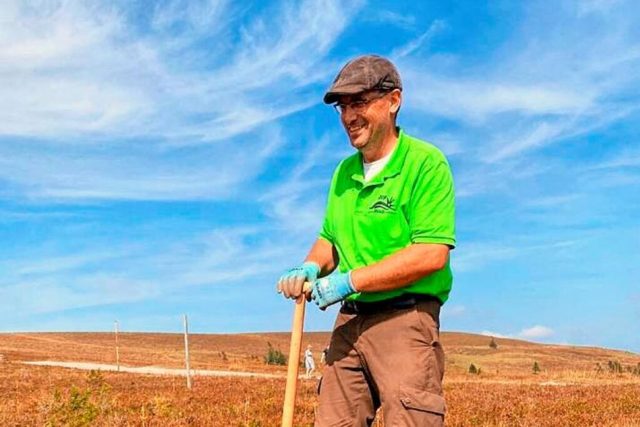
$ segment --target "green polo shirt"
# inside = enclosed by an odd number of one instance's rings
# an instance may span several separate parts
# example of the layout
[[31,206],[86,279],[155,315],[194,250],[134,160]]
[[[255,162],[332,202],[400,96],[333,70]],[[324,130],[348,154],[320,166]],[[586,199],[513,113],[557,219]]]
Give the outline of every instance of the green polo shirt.
[[[325,217],[320,236],[336,247],[340,259],[337,270],[345,272],[376,263],[410,245],[418,243],[437,243],[455,247],[454,201],[453,181],[449,165],[443,153],[434,146],[405,134],[400,129],[397,146],[385,167],[368,182],[364,182],[362,155],[357,153],[343,160],[336,169],[332,180]],[[403,288],[385,292],[353,294],[346,299],[368,302],[383,300],[409,292],[434,295],[444,303],[447,299],[453,282],[449,262],[446,267]]]

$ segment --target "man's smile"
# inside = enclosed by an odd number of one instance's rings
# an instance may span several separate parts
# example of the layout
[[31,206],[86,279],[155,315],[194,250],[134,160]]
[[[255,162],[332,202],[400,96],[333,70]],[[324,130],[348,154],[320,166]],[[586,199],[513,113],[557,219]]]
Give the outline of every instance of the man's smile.
[[360,124],[356,124],[348,126],[347,129],[348,132],[351,137],[357,137],[361,130],[365,128],[366,125],[362,123],[358,123]]

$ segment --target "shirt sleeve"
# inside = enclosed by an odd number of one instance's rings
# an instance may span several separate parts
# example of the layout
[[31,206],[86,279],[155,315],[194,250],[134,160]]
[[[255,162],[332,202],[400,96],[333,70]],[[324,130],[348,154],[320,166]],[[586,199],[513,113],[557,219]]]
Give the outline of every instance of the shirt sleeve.
[[333,235],[330,222],[328,215],[328,209],[326,214],[325,212],[325,216],[324,218],[322,227],[319,234],[319,238],[321,238],[327,241],[333,245],[334,243]]
[[327,200],[327,204],[324,218],[321,230],[320,229],[319,237],[327,241],[333,245],[335,245],[334,235],[331,218],[333,199],[332,195],[334,194],[336,183],[342,162],[336,169],[333,175],[328,196]]
[[455,213],[453,179],[449,165],[442,154],[431,162],[425,163],[416,182],[409,206],[409,216],[408,220],[411,231],[411,243],[434,243],[445,244],[452,248],[456,246],[455,229]]

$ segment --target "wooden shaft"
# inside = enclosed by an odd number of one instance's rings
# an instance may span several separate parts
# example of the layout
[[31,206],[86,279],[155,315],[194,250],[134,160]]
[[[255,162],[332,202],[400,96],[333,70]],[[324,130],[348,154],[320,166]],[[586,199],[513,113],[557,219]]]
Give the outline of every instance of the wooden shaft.
[[[283,410],[282,427],[293,427],[293,421],[297,388],[302,340],[304,320],[306,298],[304,293],[296,300],[294,314],[289,355],[288,364],[288,370]],[[305,283],[305,291],[308,291],[309,286]]]
[[188,330],[188,321],[186,313],[183,317],[184,329],[184,333],[185,355],[186,375],[187,383],[187,389],[191,389],[192,386],[191,381],[190,363],[189,353]]

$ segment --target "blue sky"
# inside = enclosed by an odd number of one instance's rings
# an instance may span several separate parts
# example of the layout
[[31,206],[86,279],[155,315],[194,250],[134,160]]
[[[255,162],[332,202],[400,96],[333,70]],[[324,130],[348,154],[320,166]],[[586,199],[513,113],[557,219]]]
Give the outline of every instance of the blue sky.
[[[434,143],[448,155],[456,182],[458,247],[453,253],[454,289],[442,315],[443,329],[516,337],[542,342],[612,347],[640,352],[640,260],[637,243],[640,238],[640,72],[640,7],[633,1],[476,2],[408,1],[381,2],[316,0],[285,2],[204,0],[152,2],[106,1],[6,1],[0,3],[0,245],[0,331],[109,331],[117,318],[123,331],[180,331],[182,313],[187,313],[194,332],[286,331],[290,328],[292,304],[275,293],[275,282],[283,271],[301,261],[317,235],[334,166],[352,152],[333,109],[321,104],[322,95],[341,66],[356,54],[377,53],[394,59],[406,85],[400,123],[408,133]],[[308,309],[307,330],[330,330],[336,312]]]

